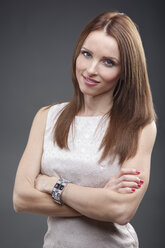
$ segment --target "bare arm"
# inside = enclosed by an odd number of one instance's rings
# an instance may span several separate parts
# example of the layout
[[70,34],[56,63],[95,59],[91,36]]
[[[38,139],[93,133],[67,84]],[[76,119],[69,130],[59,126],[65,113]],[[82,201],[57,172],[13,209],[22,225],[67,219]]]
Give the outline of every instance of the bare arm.
[[[34,184],[36,177],[40,174],[40,170],[41,158],[43,150],[43,142],[46,123],[47,113],[48,115],[48,109],[42,107],[37,113],[33,121],[32,127],[30,133],[27,145],[20,161],[17,172],[15,182],[13,194],[13,202],[14,208],[16,212],[29,212],[48,216],[67,217],[81,216],[82,215],[69,206],[65,205],[61,206],[55,203],[49,194],[41,192],[35,188]],[[52,180],[52,185],[56,184]]]
[[[111,222],[115,222],[121,224],[125,224],[131,220],[135,213],[147,189],[149,181],[150,169],[150,163],[151,155],[156,135],[156,126],[154,122],[146,126],[142,131],[139,138],[138,150],[134,158],[132,158],[125,162],[122,167],[125,168],[135,168],[141,172],[140,177],[144,182],[143,187],[139,188],[137,191],[132,194],[123,194],[115,192],[110,189],[106,188],[92,188],[79,186],[71,183],[67,186],[62,195],[62,200],[68,205],[82,214],[90,218]],[[125,179],[127,180],[127,175],[124,175]]]
[[[145,182],[143,187],[133,194],[123,194],[115,192],[107,188],[92,188],[75,185],[70,183],[65,190],[62,197],[63,201],[74,210],[78,212],[78,215],[84,215],[91,218],[103,221],[114,222],[121,224],[127,223],[134,215],[147,188],[149,180],[150,160],[152,150],[156,134],[156,128],[154,122],[146,127],[144,129],[139,139],[139,144],[137,153],[134,158],[127,161],[123,164],[123,168],[135,168],[141,171],[141,178]],[[40,166],[41,150],[34,154],[33,149],[37,147],[38,151],[39,150],[38,146],[43,143],[43,140],[39,140],[40,135],[37,137],[38,143],[34,142],[35,132],[33,133],[30,136],[32,141],[28,143],[27,155],[23,155],[24,160],[20,161],[20,165],[17,173],[15,188],[14,201],[15,209],[19,211],[26,211],[35,213],[39,213],[47,215],[62,216],[61,211],[67,206],[60,206],[52,201],[51,196],[45,193],[39,193],[34,186],[34,182],[40,171]],[[34,164],[38,164],[38,169],[35,165],[36,171],[32,169],[35,161],[34,157],[40,159]],[[39,130],[37,125],[36,128],[32,126],[32,130]],[[30,160],[30,156],[28,156],[28,152],[34,158]],[[39,123],[43,122],[40,115]],[[22,191],[19,186],[22,184]],[[32,146],[33,142],[36,146]],[[24,173],[26,170],[26,177]],[[42,134],[44,133],[42,129]],[[29,200],[31,201],[29,205]]]
[[[14,208],[16,212],[27,212],[45,215],[47,216],[66,217],[72,217],[81,216],[82,214],[77,211],[70,206],[66,205],[61,206],[54,202],[50,194],[52,189],[54,185],[58,178],[53,177],[49,178],[48,185],[45,187],[47,190],[44,189],[43,180],[41,184],[43,189],[39,188],[37,189],[35,186],[36,179],[40,173],[41,158],[43,150],[43,142],[48,109],[43,108],[39,110],[34,119],[31,129],[27,145],[20,161],[17,172],[16,176],[14,189],[13,194],[13,200]],[[96,193],[96,197],[100,196],[106,198],[105,192],[102,188],[98,190],[94,189]],[[100,219],[100,217],[95,216],[95,218]],[[92,193],[92,188],[90,188],[90,192]],[[96,203],[96,201],[94,201],[94,206]],[[102,190],[104,194],[102,196]],[[94,215],[90,215],[91,218]]]
[[140,177],[144,182],[143,187],[139,188],[137,191],[132,194],[121,194],[113,191],[109,189],[95,189],[82,187],[75,185],[69,184],[63,194],[62,198],[65,203],[78,211],[84,215],[94,218],[107,221],[116,222],[120,224],[124,224],[130,221],[134,215],[147,189],[149,181],[150,169],[150,163],[151,155],[156,135],[156,126],[154,121],[143,129],[140,135],[139,140],[138,149],[135,157],[128,160],[123,164],[122,168],[135,168],[141,172]]

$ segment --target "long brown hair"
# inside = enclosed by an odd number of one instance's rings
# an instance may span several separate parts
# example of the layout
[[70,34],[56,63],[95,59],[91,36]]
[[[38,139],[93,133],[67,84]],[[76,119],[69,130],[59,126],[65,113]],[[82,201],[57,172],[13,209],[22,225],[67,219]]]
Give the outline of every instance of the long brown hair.
[[147,72],[145,55],[141,39],[137,27],[129,17],[123,13],[119,13],[116,11],[106,11],[96,17],[88,23],[82,31],[77,41],[74,51],[72,62],[72,69],[71,74],[74,87],[74,93],[72,99],[64,108],[59,116],[54,128],[54,140],[61,149],[65,148],[69,149],[67,141],[68,141],[68,135],[70,127],[76,115],[84,106],[84,100],[82,92],[80,90],[76,75],[76,60],[80,52],[82,46],[89,33],[96,30],[105,30],[106,33],[116,39],[119,48],[121,61],[121,77],[117,83],[116,87],[113,94],[113,105],[111,110],[108,114],[110,118],[109,120],[109,124],[99,149],[103,149],[102,155],[99,161],[100,162],[110,155],[114,158],[119,154],[119,163],[122,164],[123,162],[136,154],[138,143],[138,138],[140,130],[147,124],[156,119],[156,115],[154,110]]

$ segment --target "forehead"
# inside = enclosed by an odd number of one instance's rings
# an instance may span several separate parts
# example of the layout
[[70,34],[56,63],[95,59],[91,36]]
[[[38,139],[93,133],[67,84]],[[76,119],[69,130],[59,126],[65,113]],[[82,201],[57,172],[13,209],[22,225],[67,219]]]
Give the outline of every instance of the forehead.
[[84,47],[88,49],[94,53],[95,53],[99,56],[113,56],[117,58],[118,59],[120,58],[120,54],[117,41],[116,40],[116,39],[111,36],[106,34],[103,30],[92,31],[87,37],[83,44],[83,48]]

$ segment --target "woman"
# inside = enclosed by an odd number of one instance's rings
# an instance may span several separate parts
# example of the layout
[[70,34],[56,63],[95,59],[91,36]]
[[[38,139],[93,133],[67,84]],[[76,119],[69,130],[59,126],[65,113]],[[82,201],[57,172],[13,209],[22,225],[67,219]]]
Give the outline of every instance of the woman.
[[72,67],[72,79],[74,86],[74,93],[72,101],[53,105],[40,109],[35,116],[30,133],[28,142],[18,167],[13,196],[15,212],[29,212],[48,216],[48,230],[44,239],[44,248],[54,247],[58,248],[65,247],[69,248],[106,247],[116,248],[121,247],[139,247],[138,239],[135,231],[129,222],[133,217],[146,191],[149,181],[151,155],[156,135],[155,114],[149,85],[144,52],[139,33],[135,25],[127,15],[113,11],[108,11],[101,14],[88,23],[80,35],[74,51]]

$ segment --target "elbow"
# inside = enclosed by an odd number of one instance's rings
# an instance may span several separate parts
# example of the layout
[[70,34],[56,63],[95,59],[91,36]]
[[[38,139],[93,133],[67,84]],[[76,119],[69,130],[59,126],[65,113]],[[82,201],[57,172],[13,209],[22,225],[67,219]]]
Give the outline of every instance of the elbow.
[[116,204],[118,203],[114,204],[113,209],[109,210],[107,216],[107,221],[119,224],[120,225],[127,225],[125,224],[129,223],[133,216],[130,212],[129,210],[128,212],[128,207],[126,210],[126,206],[125,208],[124,204]]
[[[107,197],[106,198],[104,206],[105,206],[104,210],[102,212],[103,215],[102,218],[104,221],[111,222],[121,225],[125,225],[130,222],[134,215],[136,211],[136,210],[130,202],[131,201],[125,201],[124,197],[118,197],[118,193],[111,191],[107,190],[109,191],[105,191],[109,194],[105,196]],[[109,193],[110,191],[110,195]]]
[[116,211],[114,218],[114,222],[120,225],[125,225],[130,221],[126,212],[124,211],[123,210],[121,206],[120,206],[118,210],[119,211]]
[[122,216],[118,216],[116,219],[116,222],[114,222],[120,225],[125,225],[130,222],[130,219],[126,216],[123,214]]
[[24,207],[22,207],[26,204],[23,203],[23,198],[19,193],[15,192],[13,192],[13,208],[16,213],[20,212],[24,212]]
[[127,222],[126,221],[125,215],[123,215],[122,207],[116,204],[110,204],[107,209],[106,207],[104,212],[103,210],[102,213],[102,220],[107,221],[105,222],[110,222],[120,224],[118,225],[123,225]]
[[13,204],[13,208],[16,213],[23,212],[23,211],[20,206],[14,203]]
[[120,225],[125,225],[130,222],[134,215],[134,213],[132,213],[132,212],[128,207],[127,205],[127,209],[125,206],[121,206],[119,207],[120,209],[118,211],[116,215],[116,219],[115,223],[119,224]]
[[22,210],[19,200],[19,198],[16,194],[15,192],[13,195],[13,208],[16,213],[21,212],[22,212]]

